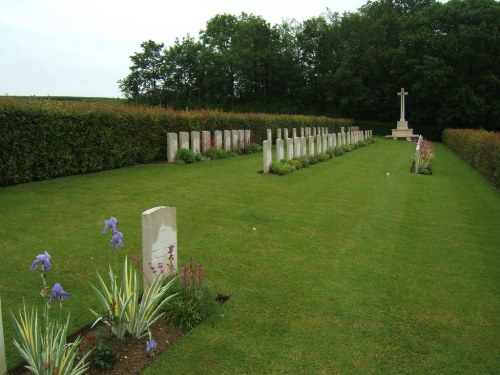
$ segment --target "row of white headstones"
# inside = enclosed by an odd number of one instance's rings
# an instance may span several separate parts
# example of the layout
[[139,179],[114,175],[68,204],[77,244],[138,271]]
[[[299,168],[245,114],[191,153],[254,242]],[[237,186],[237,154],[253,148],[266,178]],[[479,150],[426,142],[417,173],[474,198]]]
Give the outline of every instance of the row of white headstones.
[[[144,287],[144,293],[148,289],[155,277],[160,277],[173,276],[177,271],[177,242],[176,211],[175,207],[160,206],[147,210],[142,213],[142,248]],[[7,369],[2,319],[1,300],[0,302],[0,375],[6,374]]]
[[210,131],[197,131],[174,133],[167,133],[167,160],[169,163],[173,163],[176,157],[177,151],[182,148],[189,149],[196,154],[200,154],[200,151],[204,152],[212,148],[216,148],[223,149],[227,151],[234,151],[249,146],[251,142],[251,130],[223,130],[225,131],[216,130],[213,135],[213,139]]
[[[340,133],[329,133],[327,128],[310,128],[300,128],[301,137],[297,137],[296,128],[292,129],[292,138],[288,138],[288,129],[283,129],[284,139],[281,138],[281,129],[277,129],[276,150],[276,160],[288,160],[305,156],[313,156],[317,154],[326,152],[329,148],[342,147],[350,144],[354,144],[372,137],[373,135],[371,130],[360,131],[349,128],[346,133],[342,127]],[[267,129],[267,140],[263,142],[263,173],[269,173],[272,161],[272,133],[271,129]],[[285,139],[286,141],[286,158],[285,155]]]

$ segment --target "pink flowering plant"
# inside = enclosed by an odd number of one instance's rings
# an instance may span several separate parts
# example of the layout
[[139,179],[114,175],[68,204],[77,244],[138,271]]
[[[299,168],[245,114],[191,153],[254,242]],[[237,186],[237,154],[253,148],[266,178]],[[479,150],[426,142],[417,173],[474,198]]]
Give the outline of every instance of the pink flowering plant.
[[195,262],[193,255],[191,255],[189,262],[183,265],[180,276],[173,286],[174,289],[180,296],[165,308],[165,317],[169,323],[180,328],[185,332],[190,330],[211,314],[215,310],[216,302],[216,292],[209,283],[206,277],[203,264]]

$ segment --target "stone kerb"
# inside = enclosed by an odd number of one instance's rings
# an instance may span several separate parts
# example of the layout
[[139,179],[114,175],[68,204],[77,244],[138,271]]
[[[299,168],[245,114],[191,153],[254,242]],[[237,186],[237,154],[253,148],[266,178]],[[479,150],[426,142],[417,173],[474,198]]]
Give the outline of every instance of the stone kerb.
[[313,156],[315,155],[315,150],[314,139],[315,137],[311,135],[311,136],[308,137],[309,141],[309,153],[308,155],[312,157]]
[[178,150],[178,137],[177,133],[167,133],[167,162],[172,164],[175,160],[176,155]]
[[284,140],[282,139],[277,139],[276,142],[276,160],[279,161],[280,161],[284,159]]
[[300,151],[301,151],[300,146],[300,138],[296,137],[294,139],[293,137],[294,145],[294,157],[298,158],[299,157],[301,156]]
[[214,140],[215,149],[216,148],[221,149],[223,148],[223,144],[222,131],[218,130],[217,129],[214,133],[215,142]]
[[180,148],[183,149],[190,149],[189,140],[189,133],[187,132],[180,132],[179,135],[179,140]]
[[231,151],[232,146],[231,143],[231,131],[229,130],[224,130],[224,150],[227,151]]
[[177,273],[177,240],[176,217],[176,207],[159,206],[148,210],[142,213],[142,250],[144,283],[144,293],[148,290],[151,284],[156,276],[154,272],[157,272],[163,268],[165,276],[170,276]]
[[292,138],[288,138],[286,139],[287,153],[287,159],[285,160],[289,160],[293,159],[294,155],[294,149],[293,140]]
[[211,133],[208,131],[202,131],[202,138],[201,143],[202,151],[204,152],[210,149],[211,147]]
[[265,173],[269,173],[270,168],[272,161],[272,155],[271,146],[272,146],[271,142],[267,140],[263,142],[263,172]]

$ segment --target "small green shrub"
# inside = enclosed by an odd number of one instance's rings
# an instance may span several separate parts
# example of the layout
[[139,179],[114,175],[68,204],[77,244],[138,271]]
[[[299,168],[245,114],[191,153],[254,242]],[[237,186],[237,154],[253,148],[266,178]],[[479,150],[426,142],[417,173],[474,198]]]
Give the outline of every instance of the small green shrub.
[[316,155],[314,156],[309,157],[309,164],[312,165],[316,164],[320,161],[318,161]]
[[174,163],[178,165],[184,165],[186,164],[184,160],[180,159],[176,159]]
[[296,168],[296,170],[302,169],[303,167],[302,163],[296,158],[294,158],[288,162]]
[[301,156],[303,157],[299,157],[297,160],[301,163],[303,168],[308,168],[310,165],[309,158],[306,156]]
[[342,147],[335,147],[334,152],[335,152],[335,156],[339,156],[344,154],[344,151]]
[[182,148],[177,151],[176,158],[176,160],[183,160],[185,164],[195,163],[196,159],[196,154],[192,151],[188,149],[184,148]]
[[326,154],[328,154],[330,158],[334,158],[336,156],[335,153],[335,149],[333,148],[329,148],[326,150]]
[[114,351],[109,347],[105,345],[102,338],[100,338],[96,346],[92,352],[92,356],[91,361],[92,366],[102,369],[107,370],[111,369],[118,360],[118,358]]
[[281,175],[285,175],[290,173],[297,169],[296,168],[295,166],[286,161],[275,161],[271,163],[270,169],[271,173],[273,173]]
[[244,154],[250,154],[260,152],[262,152],[262,146],[258,144],[254,143],[244,147],[239,150],[239,153]]
[[220,148],[212,148],[201,154],[204,156],[211,159],[211,160],[215,160],[228,158],[233,156],[233,153]]
[[322,162],[330,159],[329,155],[325,153],[320,153],[316,155],[316,158],[318,162]]

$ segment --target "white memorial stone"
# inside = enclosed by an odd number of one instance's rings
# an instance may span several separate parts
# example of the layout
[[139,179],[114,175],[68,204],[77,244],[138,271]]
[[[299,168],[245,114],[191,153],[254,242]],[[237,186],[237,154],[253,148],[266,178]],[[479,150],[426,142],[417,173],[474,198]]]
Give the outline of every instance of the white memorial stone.
[[178,137],[177,133],[167,133],[167,161],[172,164],[175,160],[176,155],[178,150]]
[[307,155],[306,138],[305,136],[300,138],[300,152],[301,156],[306,157]]
[[308,137],[309,141],[309,156],[311,156],[311,157],[315,155],[315,150],[314,139],[314,135],[313,137],[312,135]]
[[224,130],[224,150],[227,151],[231,151],[232,147],[231,140],[231,131],[229,130]]
[[5,351],[5,345],[3,329],[3,321],[2,317],[3,311],[2,313],[1,299],[0,302],[0,375],[3,375],[7,373],[7,365]]
[[264,141],[263,144],[263,172],[265,173],[269,173],[271,162],[272,164],[272,153],[271,149],[272,145],[270,141]]
[[293,139],[297,138],[297,133],[296,128],[292,128],[292,137]]
[[144,285],[144,292],[148,289],[156,276],[170,276],[178,273],[177,262],[177,240],[176,217],[176,207],[159,206],[148,210],[142,213],[142,251],[143,263]]
[[189,133],[187,132],[180,132],[179,135],[179,140],[180,148],[183,149],[190,149],[189,140]]
[[247,130],[249,129],[245,130],[244,131],[244,143],[246,147],[249,147],[251,143],[251,130]]
[[235,151],[239,149],[240,148],[239,139],[239,131],[237,130],[231,130],[231,138],[232,150]]
[[283,138],[284,140],[288,139],[288,128],[284,128],[283,131]]
[[327,136],[326,134],[322,136],[322,152],[326,152],[327,150]]
[[202,151],[204,152],[210,149],[211,147],[211,133],[208,131],[203,131],[202,134]]
[[276,142],[276,160],[279,161],[280,161],[284,159],[284,140],[282,139],[277,139]]
[[277,130],[277,139],[282,139],[282,130],[283,129],[279,128]]
[[286,139],[287,153],[287,159],[285,160],[289,160],[293,159],[294,155],[294,145],[293,140],[292,138],[288,138]]
[[312,136],[315,137],[317,136],[316,131],[316,127],[313,127],[312,130]]
[[271,129],[267,129],[267,139],[272,145],[272,131]]
[[300,146],[300,138],[296,137],[297,138],[293,138],[294,142],[294,154],[295,158],[297,158],[301,156],[300,151],[301,151]]
[[195,154],[199,154],[200,152],[200,132],[196,131],[192,131],[191,134],[191,149]]
[[239,135],[238,139],[239,143],[239,148],[244,148],[246,146],[245,141],[245,137],[244,130],[238,130],[238,135]]
[[222,131],[218,130],[217,129],[214,133],[215,140],[214,144],[215,148],[220,149],[222,149],[223,146]]
[[305,131],[303,127],[301,127],[300,130],[300,138],[304,137],[305,135]]
[[322,153],[322,139],[321,135],[318,135],[316,138],[316,154]]

